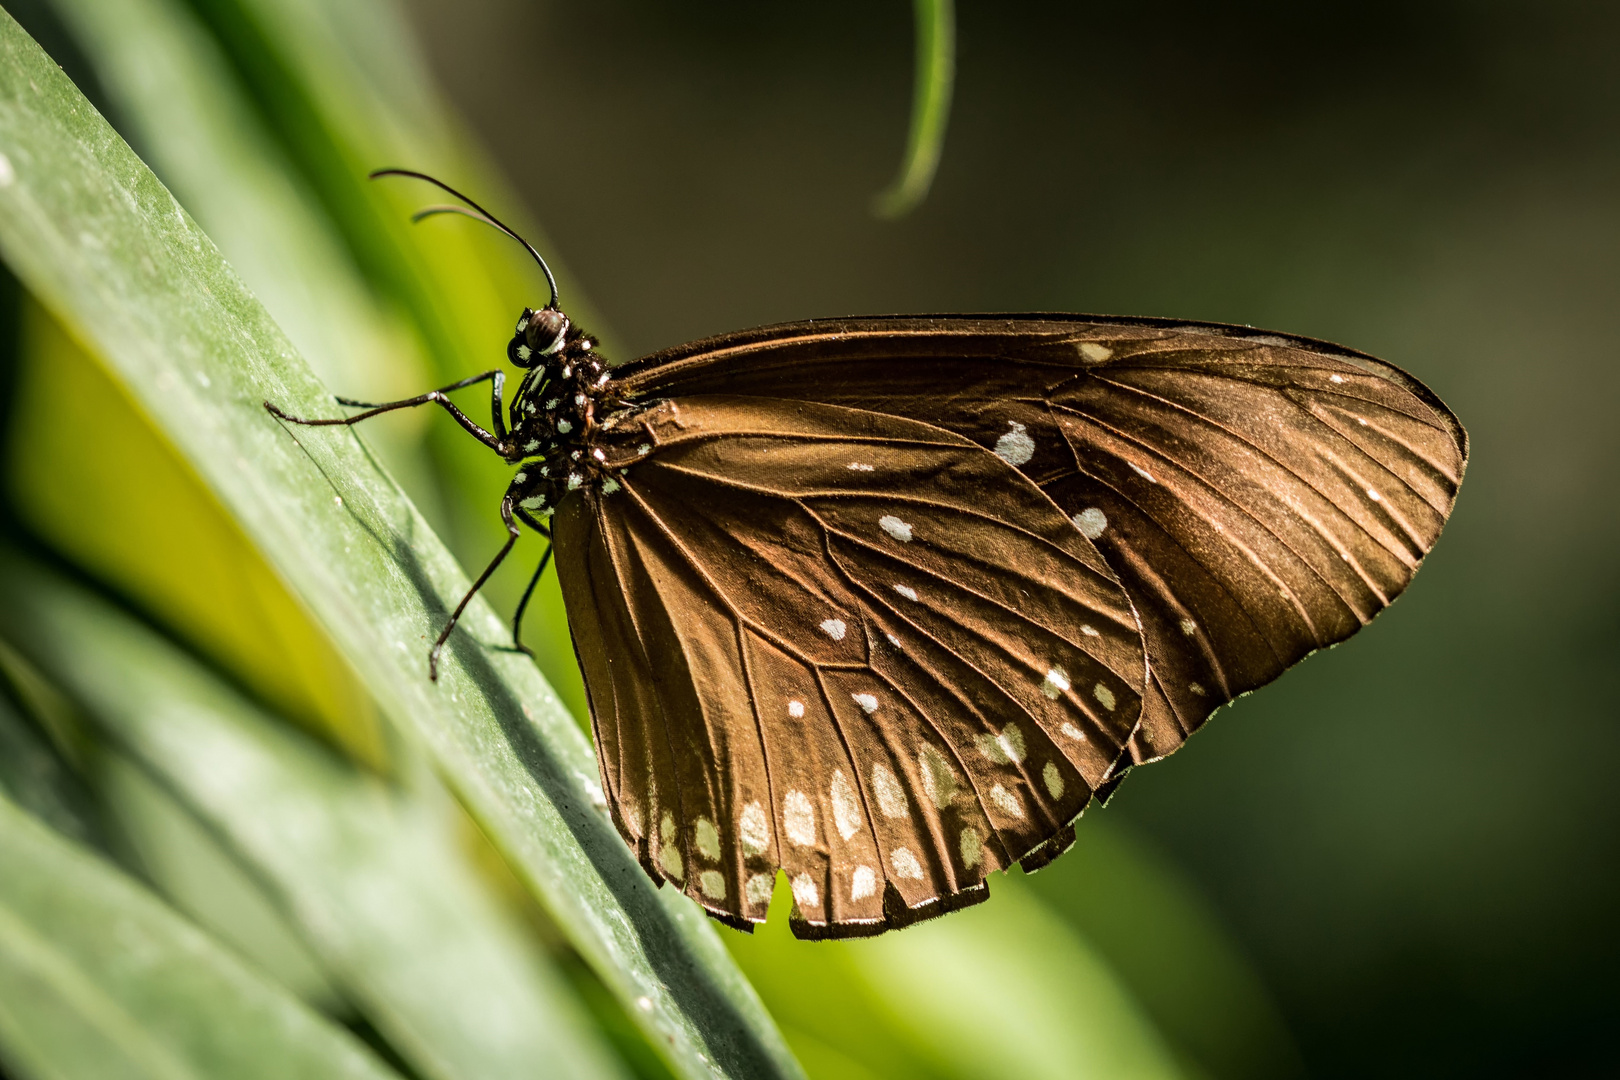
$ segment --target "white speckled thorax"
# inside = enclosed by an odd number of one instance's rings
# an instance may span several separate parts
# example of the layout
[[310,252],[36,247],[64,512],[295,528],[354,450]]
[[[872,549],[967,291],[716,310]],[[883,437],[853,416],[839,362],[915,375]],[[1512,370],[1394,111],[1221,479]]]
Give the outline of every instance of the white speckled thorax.
[[[617,403],[605,358],[600,355],[595,338],[570,324],[558,345],[525,372],[507,409],[506,460],[523,464],[507,493],[520,508],[537,517],[548,517],[567,493],[589,485],[610,494],[620,487],[597,450],[596,441],[602,420]],[[508,352],[515,362],[530,362],[536,355],[522,342],[530,312],[520,320]]]

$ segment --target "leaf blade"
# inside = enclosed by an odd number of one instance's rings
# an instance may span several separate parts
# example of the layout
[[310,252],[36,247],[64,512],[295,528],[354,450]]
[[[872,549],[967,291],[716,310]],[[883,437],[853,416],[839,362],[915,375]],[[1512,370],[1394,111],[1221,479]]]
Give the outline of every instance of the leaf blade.
[[955,31],[954,0],[914,0],[916,52],[912,110],[906,149],[898,175],[889,187],[875,197],[872,210],[878,218],[893,220],[905,216],[921,204],[930,189],[942,153],[955,76]]
[[252,1080],[304,1077],[379,1080],[394,1076],[360,1043],[260,977],[124,875],[0,798],[0,905],[0,1039],[21,1063],[43,1075],[93,1078],[122,1076],[175,1080],[227,1075]]

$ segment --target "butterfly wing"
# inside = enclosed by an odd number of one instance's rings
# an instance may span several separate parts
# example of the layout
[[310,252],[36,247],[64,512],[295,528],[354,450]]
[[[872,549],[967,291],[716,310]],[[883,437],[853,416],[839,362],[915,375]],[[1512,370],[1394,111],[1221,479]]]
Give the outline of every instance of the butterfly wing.
[[1227,326],[1073,316],[844,319],[768,327],[680,347],[621,368],[614,375],[628,395],[734,394],[857,406],[941,426],[993,451],[1034,481],[1101,551],[1129,594],[1141,621],[1150,667],[1140,727],[1130,743],[1134,761],[1152,760],[1173,751],[1220,705],[1269,681],[1311,652],[1349,637],[1405,589],[1450,514],[1466,465],[1467,439],[1457,419],[1418,381],[1388,363],[1332,345]]
[[984,875],[1023,858],[1037,863],[1072,837],[1072,821],[1121,762],[1138,718],[1146,665],[1132,605],[1097,550],[1026,476],[966,438],[914,421],[868,410],[761,398],[683,397],[611,421],[598,439],[613,481],[564,499],[553,521],[560,580],[590,699],[603,778],[618,825],[651,874],[676,884],[716,916],[737,926],[763,919],[779,867],[793,885],[796,933],[814,937],[874,933],[984,898]]

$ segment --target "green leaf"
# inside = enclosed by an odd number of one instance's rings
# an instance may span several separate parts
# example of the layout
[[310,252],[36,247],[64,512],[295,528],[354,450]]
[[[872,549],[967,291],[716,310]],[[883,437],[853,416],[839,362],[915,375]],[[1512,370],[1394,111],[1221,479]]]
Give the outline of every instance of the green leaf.
[[0,797],[0,972],[0,1040],[8,1065],[27,1075],[75,1080],[130,1078],[200,1080],[204,1077],[381,1080],[394,1076],[363,1045],[255,973],[120,872]]
[[289,430],[271,420],[260,404],[268,397],[295,414],[331,413],[331,397],[182,208],[12,20],[0,24],[0,248],[20,279],[116,373],[311,610],[388,714],[419,739],[459,798],[592,966],[684,1075],[789,1076],[801,1074],[751,988],[732,963],[705,917],[685,898],[656,890],[608,820],[590,747],[531,663],[504,647],[505,628],[482,600],[471,604],[434,683],[426,679],[425,647],[467,585],[466,578],[398,489],[348,429]]
[[[20,369],[14,391],[5,458],[7,496],[12,506],[38,537],[124,594],[237,676],[280,715],[326,735],[357,759],[383,770],[390,759],[389,728],[354,673],[241,528],[211,494],[197,473],[136,406],[129,392],[49,313],[30,297],[20,305]],[[86,528],[82,492],[95,491],[95,528]]]
[[333,1017],[354,1016],[357,1007],[331,977],[323,960],[273,901],[260,881],[223,847],[217,836],[125,752],[99,740],[89,779],[112,834],[111,856],[147,883],[174,908],[316,1010]]
[[4,695],[0,695],[0,789],[21,807],[70,838],[98,847],[104,846],[93,802],[85,788],[43,736],[29,724]]
[[349,997],[421,1075],[449,1080],[563,1075],[588,1080],[616,1075],[557,976],[478,881],[475,870],[458,850],[455,809],[426,776],[415,793],[392,789],[256,710],[184,654],[126,616],[32,563],[0,555],[0,623],[7,638],[76,702],[109,742],[188,808],[267,891]]
[[875,215],[889,220],[904,216],[921,204],[931,186],[941,155],[950,109],[955,67],[955,25],[953,0],[914,0],[916,59],[912,110],[907,146],[899,174],[889,188],[876,197],[873,207]]

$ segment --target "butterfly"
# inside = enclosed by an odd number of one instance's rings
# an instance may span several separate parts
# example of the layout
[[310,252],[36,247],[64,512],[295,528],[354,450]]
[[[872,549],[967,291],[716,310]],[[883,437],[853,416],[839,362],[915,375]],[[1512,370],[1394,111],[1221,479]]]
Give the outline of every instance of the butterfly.
[[[522,242],[547,274],[552,299],[519,317],[507,356],[524,374],[508,406],[499,369],[405,401],[371,404],[342,419],[282,419],[305,424],[351,424],[388,410],[435,403],[517,469],[499,507],[510,538],[462,601],[430,653],[430,675],[461,611],[528,527],[549,541],[512,624],[517,647],[523,609],[553,553],[588,697],[603,787],[617,828],[653,880],[680,888],[719,921],[743,930],[764,919],[780,870],[792,888],[792,932],[810,939],[874,935],[987,899],[989,872],[1043,867],[1072,844],[1080,812],[1115,789],[1130,768],[1174,752],[1217,708],[1360,629],[1405,589],[1447,521],[1465,471],[1468,438],[1455,416],[1420,382],[1384,361],[1328,343],[1227,325],[1063,314],[851,317],[782,324],[700,340],[614,367],[559,307],[552,273],[535,249],[469,198],[420,172],[381,170],[431,181],[466,204],[429,207],[418,214],[465,213]],[[484,381],[492,384],[492,426],[485,430],[445,395]]]

